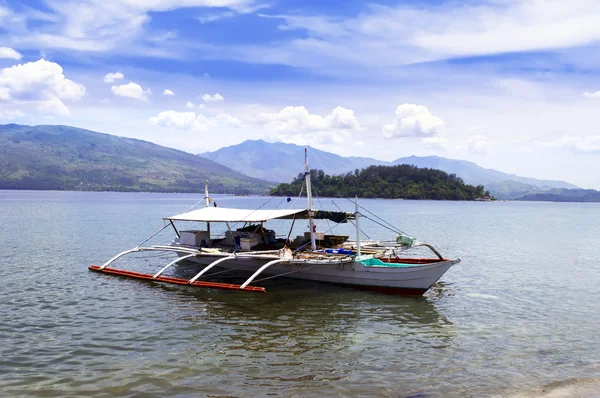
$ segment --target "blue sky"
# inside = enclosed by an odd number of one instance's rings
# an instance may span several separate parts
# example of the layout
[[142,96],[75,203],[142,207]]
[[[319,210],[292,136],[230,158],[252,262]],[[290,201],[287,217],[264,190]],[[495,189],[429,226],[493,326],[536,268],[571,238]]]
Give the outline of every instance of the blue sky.
[[566,180],[583,187],[600,188],[600,141],[596,117],[600,103],[600,2],[593,0],[556,0],[388,1],[130,0],[0,0],[0,123],[67,124],[123,136],[134,137],[196,153],[238,143],[250,138],[308,144],[343,155],[365,155],[388,160],[410,155],[436,155],[474,161],[483,166],[532,177]]

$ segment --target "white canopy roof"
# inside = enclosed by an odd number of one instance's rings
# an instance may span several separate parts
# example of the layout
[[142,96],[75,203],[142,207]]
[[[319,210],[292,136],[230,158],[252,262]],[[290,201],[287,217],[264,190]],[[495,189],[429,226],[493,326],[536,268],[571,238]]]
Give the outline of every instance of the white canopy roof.
[[[273,219],[286,218],[291,218],[295,215],[306,214],[308,210],[304,209],[274,210],[260,210],[242,209],[218,207],[205,207],[196,210],[166,218],[167,220],[182,221],[222,222],[262,222]],[[297,218],[305,218],[301,216]]]

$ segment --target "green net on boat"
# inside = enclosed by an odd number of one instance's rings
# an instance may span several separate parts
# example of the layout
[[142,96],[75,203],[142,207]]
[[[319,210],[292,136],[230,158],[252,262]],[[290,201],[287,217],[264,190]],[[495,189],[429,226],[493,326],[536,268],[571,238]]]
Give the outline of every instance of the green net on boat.
[[410,267],[415,266],[415,264],[393,263],[384,262],[376,258],[368,258],[366,259],[359,260],[360,264],[361,263],[365,266],[370,266],[391,267]]

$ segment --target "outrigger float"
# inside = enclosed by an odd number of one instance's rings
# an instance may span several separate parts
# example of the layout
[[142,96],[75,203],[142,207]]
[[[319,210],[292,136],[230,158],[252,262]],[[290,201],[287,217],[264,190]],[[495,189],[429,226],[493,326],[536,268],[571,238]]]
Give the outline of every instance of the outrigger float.
[[[374,219],[359,212],[359,204],[355,201],[355,212],[313,210],[310,174],[305,149],[305,181],[308,204],[307,209],[295,209],[253,210],[210,206],[207,181],[205,192],[205,207],[162,219],[166,225],[135,248],[122,252],[100,266],[93,265],[88,268],[92,271],[132,278],[186,286],[259,292],[266,292],[264,287],[252,285],[261,274],[268,277],[260,280],[283,277],[342,285],[388,293],[411,295],[422,295],[454,265],[460,262],[460,258],[446,259],[432,246],[405,235],[382,219],[365,209]],[[140,252],[165,252],[174,254],[178,257],[153,274],[129,271],[112,268],[111,264],[125,255]],[[397,233],[395,241],[361,240],[359,221],[361,217],[367,218]],[[348,236],[328,234],[317,231],[314,222],[318,219],[327,219],[337,224],[353,222],[357,233],[355,240],[348,240]],[[185,261],[204,265],[194,276],[189,279],[163,275],[170,268]],[[251,274],[241,285],[206,281],[206,277],[228,271],[244,271]],[[158,246],[142,246],[148,241],[170,225],[177,236],[170,245]],[[291,220],[292,225],[286,237],[278,237],[273,230],[265,229],[264,222],[282,220]],[[436,256],[431,258],[417,258],[405,257],[405,252],[418,247],[428,247]],[[296,220],[308,220],[308,231],[292,240],[290,236]],[[176,227],[176,222],[205,222],[206,230],[181,230]],[[227,229],[224,234],[212,236],[211,225],[215,223],[224,223]],[[231,226],[242,223],[242,227],[235,229]]]

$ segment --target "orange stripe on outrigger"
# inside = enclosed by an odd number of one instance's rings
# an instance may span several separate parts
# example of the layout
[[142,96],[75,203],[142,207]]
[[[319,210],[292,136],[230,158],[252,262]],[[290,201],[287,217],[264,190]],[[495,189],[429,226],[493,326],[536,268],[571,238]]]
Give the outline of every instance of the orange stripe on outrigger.
[[241,289],[241,285],[200,281],[196,281],[190,284],[188,279],[178,278],[159,275],[158,277],[154,279],[152,274],[148,274],[116,269],[107,267],[102,270],[100,266],[92,265],[88,269],[92,271],[138,279],[149,280],[166,283],[182,285],[187,285],[197,287],[240,290],[266,293],[265,288],[256,286],[247,286],[243,289]]

